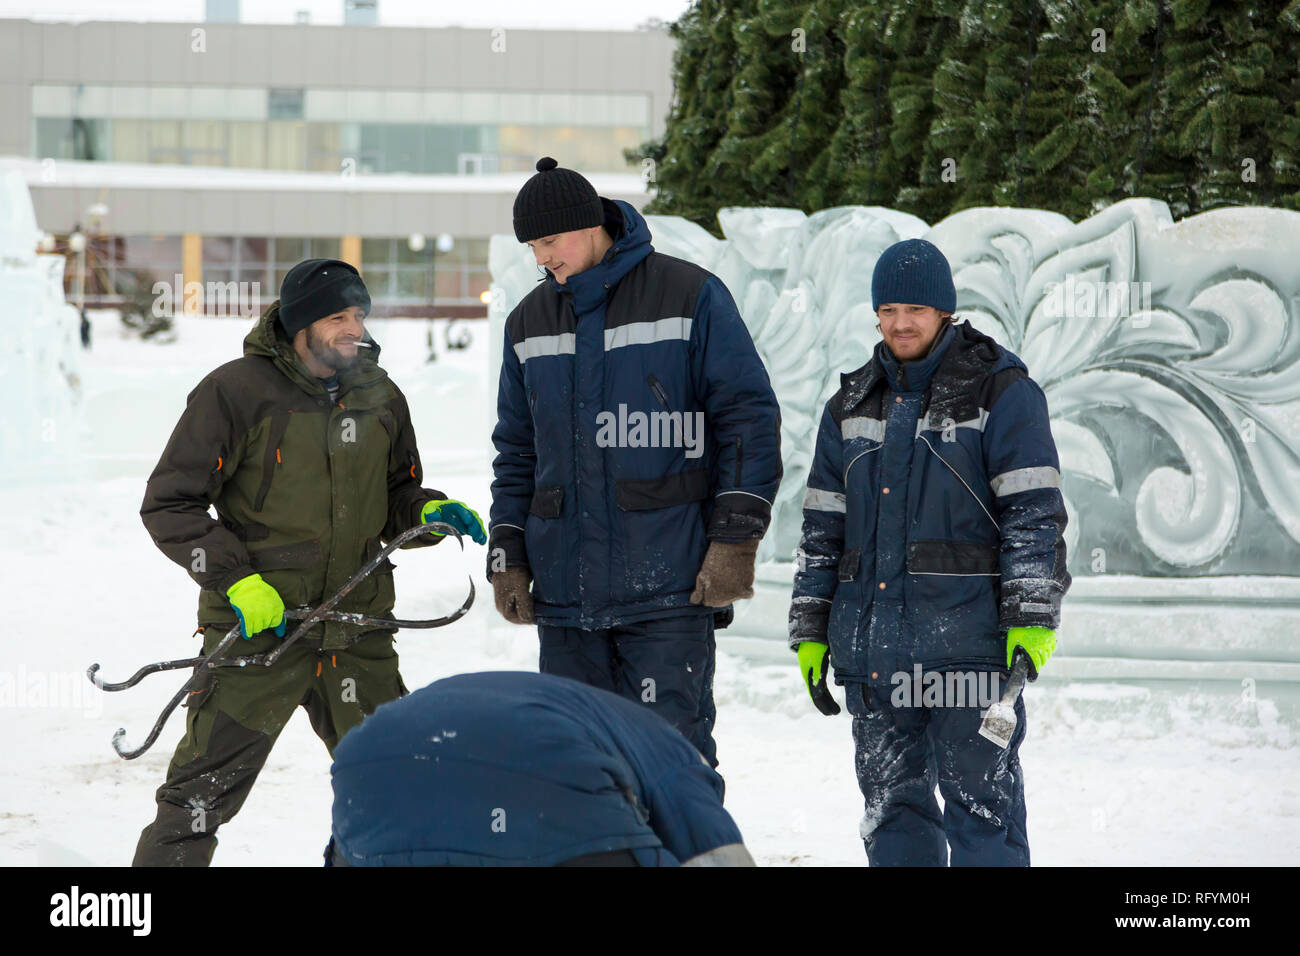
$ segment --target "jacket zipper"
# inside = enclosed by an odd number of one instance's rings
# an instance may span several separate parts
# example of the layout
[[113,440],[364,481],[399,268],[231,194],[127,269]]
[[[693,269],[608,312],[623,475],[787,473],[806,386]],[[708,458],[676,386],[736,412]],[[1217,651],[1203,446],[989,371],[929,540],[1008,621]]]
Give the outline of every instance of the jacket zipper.
[[657,379],[653,374],[649,374],[646,379],[649,386],[662,406],[667,409],[669,405],[666,393]]
[[289,423],[290,410],[273,417],[269,432],[266,450],[264,455],[263,478],[254,502],[254,511],[261,513],[274,476],[282,464],[281,445]]
[[738,489],[741,485],[743,453],[743,446],[742,437],[738,435],[735,440],[736,448],[735,485]]

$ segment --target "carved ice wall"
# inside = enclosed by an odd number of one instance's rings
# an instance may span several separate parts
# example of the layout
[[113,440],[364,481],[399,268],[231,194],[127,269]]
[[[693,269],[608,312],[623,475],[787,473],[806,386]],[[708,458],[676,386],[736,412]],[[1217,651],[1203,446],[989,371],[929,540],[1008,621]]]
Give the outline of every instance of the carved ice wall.
[[[782,406],[784,478],[761,552],[756,599],[742,603],[723,644],[781,657],[802,500],[820,409],[838,386],[839,374],[867,362],[878,340],[869,285],[878,254],[901,238],[925,237],[943,250],[954,271],[959,315],[1020,356],[1047,395],[1069,517],[1067,540],[1073,585],[1063,605],[1062,647],[1051,676],[1177,681],[1196,688],[1203,681],[1276,681],[1300,721],[1300,213],[1255,207],[1215,210],[1174,224],[1164,203],[1137,199],[1120,202],[1077,224],[1048,211],[1001,208],[967,209],[931,227],[915,217],[880,207],[840,207],[808,215],[794,209],[732,208],[718,213],[724,241],[677,217],[648,217],[655,249],[698,263],[718,275],[732,291],[776,388]],[[490,382],[496,383],[504,318],[538,280],[531,254],[511,236],[496,236],[490,253],[494,285]]]

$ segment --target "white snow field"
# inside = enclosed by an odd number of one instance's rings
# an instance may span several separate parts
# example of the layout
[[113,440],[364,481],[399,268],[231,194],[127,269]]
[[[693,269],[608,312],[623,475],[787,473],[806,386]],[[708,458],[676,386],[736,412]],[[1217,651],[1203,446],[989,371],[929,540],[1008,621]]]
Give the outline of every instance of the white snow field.
[[[153,818],[154,794],[183,726],[183,712],[174,715],[151,751],[131,762],[117,757],[109,743],[118,726],[139,742],[187,672],[153,675],[132,690],[108,695],[91,686],[83,671],[98,661],[107,680],[122,680],[143,663],[192,655],[197,587],[155,548],[137,516],[147,477],[194,385],[213,367],[239,355],[247,320],[179,319],[177,342],[160,346],[122,337],[115,313],[94,314],[94,349],[80,357],[84,425],[74,464],[0,487],[0,578],[4,583],[3,659],[0,671],[0,864],[128,864],[141,828]],[[1033,861],[1037,865],[1290,865],[1300,849],[1300,772],[1294,728],[1261,688],[1257,700],[1227,701],[1191,680],[1154,690],[1155,683],[1046,680],[1027,689],[1029,732],[1022,750]],[[789,654],[765,637],[747,641],[734,628],[724,632],[716,679],[719,753],[729,808],[761,865],[865,865],[848,716],[826,719],[813,710]],[[471,323],[473,345],[426,364],[425,322],[371,322],[383,363],[410,400],[428,483],[488,514],[494,382],[488,382],[488,325]],[[398,615],[417,618],[445,613],[460,601],[468,572],[480,591],[472,613],[451,628],[398,635],[404,680],[412,689],[453,673],[490,669],[536,669],[536,631],[501,623],[482,572],[486,549],[470,542],[462,556],[454,545],[398,556]],[[329,759],[301,714],[286,727],[241,814],[220,829],[216,866],[319,865],[330,827]],[[1062,647],[1098,636],[1062,632]],[[750,645],[774,648],[771,654],[739,652]]]

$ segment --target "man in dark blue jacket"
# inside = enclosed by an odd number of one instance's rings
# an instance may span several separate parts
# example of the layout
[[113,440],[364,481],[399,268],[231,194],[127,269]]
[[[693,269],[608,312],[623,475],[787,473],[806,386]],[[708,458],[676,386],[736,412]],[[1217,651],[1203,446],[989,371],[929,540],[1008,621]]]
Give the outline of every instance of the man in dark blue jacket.
[[734,300],[719,279],[696,265],[652,251],[647,223],[630,204],[602,199],[583,176],[545,157],[515,199],[514,226],[518,239],[529,244],[546,277],[508,316],[499,386],[488,568],[498,608],[510,622],[539,624],[540,671],[574,678],[649,705],[683,733],[716,766],[713,726],[714,614],[751,595],[755,557],[781,477],[779,405]]
[[[1005,750],[978,735],[982,709],[999,696],[998,685],[1018,650],[1028,655],[1032,680],[1054,650],[1061,601],[1070,583],[1063,537],[1066,518],[1046,399],[1020,359],[965,323],[952,324],[956,293],[947,260],[934,245],[919,239],[899,242],[882,253],[873,273],[872,294],[883,338],[869,363],[843,377],[822,418],[804,504],[804,522],[790,616],[790,641],[816,707],[828,715],[840,712],[826,687],[827,650],[853,719],[857,772],[867,807],[860,828],[871,864],[945,865],[958,864],[1029,865],[1023,786],[1018,750],[1026,729],[1023,701],[1016,699],[1017,728]],[[946,804],[941,816],[934,796],[936,781]]]
[[736,825],[722,805],[723,780],[679,733],[644,707],[573,681],[524,672],[464,674],[441,680],[379,709],[343,739],[335,751],[332,841],[326,852],[327,865],[400,866],[620,865],[645,866],[753,865]]

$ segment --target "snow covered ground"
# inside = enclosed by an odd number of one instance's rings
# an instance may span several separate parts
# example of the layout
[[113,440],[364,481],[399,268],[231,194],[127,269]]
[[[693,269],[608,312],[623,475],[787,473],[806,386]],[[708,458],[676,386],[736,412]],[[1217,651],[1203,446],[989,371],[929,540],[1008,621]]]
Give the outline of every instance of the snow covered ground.
[[[138,742],[183,677],[157,674],[130,691],[105,695],[83,678],[87,665],[99,661],[108,680],[120,680],[146,662],[192,655],[196,587],[153,546],[137,516],[145,481],[191,389],[212,367],[238,355],[248,324],[242,320],[181,320],[176,344],[156,345],[121,338],[115,314],[95,315],[95,349],[83,358],[86,466],[79,472],[49,475],[40,485],[0,488],[0,571],[5,600],[0,689],[0,864],[129,864],[139,830],[153,818],[153,798],[184,722],[175,714],[151,751],[135,761],[122,761],[109,744],[119,725]],[[1097,716],[1087,701],[1144,694],[1141,689],[1112,684],[1043,682],[1027,689],[1029,733],[1023,748],[1032,854],[1035,865],[1293,865],[1300,847],[1300,764],[1293,732],[1276,724],[1257,733],[1211,732],[1193,698],[1160,704],[1163,721],[1135,729]],[[847,715],[827,720],[812,709],[794,667],[723,651],[717,666],[718,743],[729,808],[761,864],[866,865],[857,827],[861,809]],[[472,325],[474,345],[461,353],[440,353],[437,363],[425,364],[425,322],[372,322],[385,366],[409,397],[429,483],[487,513],[490,478],[489,416],[495,391],[486,381],[487,325]],[[536,632],[499,623],[483,575],[484,549],[470,542],[463,557],[451,546],[398,558],[398,614],[416,618],[445,613],[461,600],[465,571],[474,573],[480,596],[470,616],[451,628],[398,635],[404,680],[412,689],[453,673],[493,669],[536,669]],[[303,715],[290,721],[241,814],[221,831],[216,865],[317,865],[330,828],[329,760]]]

